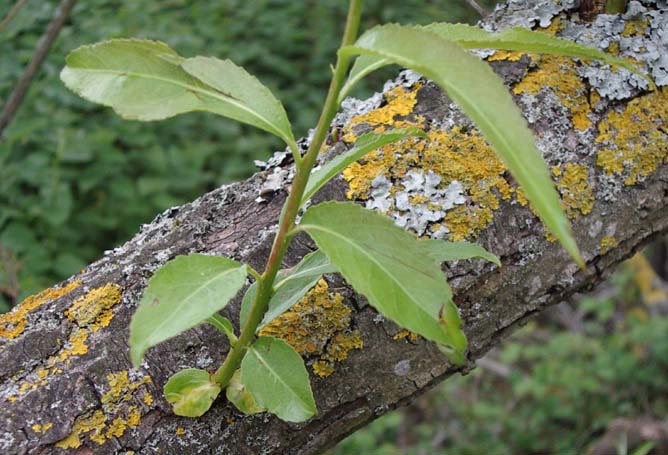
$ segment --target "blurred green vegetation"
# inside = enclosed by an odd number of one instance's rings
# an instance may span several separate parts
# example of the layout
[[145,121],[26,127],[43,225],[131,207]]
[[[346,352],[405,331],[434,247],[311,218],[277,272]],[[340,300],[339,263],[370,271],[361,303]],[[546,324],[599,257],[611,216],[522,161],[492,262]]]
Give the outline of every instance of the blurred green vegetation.
[[[184,56],[200,54],[229,58],[260,78],[283,100],[298,136],[303,136],[314,125],[329,82],[330,69],[345,17],[346,2],[339,0],[290,1],[286,0],[226,0],[206,1],[184,0],[79,0],[0,145],[0,245],[12,252],[21,267],[19,272],[20,298],[44,288],[80,270],[104,251],[129,239],[145,223],[166,208],[188,201],[223,183],[245,178],[253,172],[253,159],[265,159],[281,146],[278,140],[265,133],[207,114],[190,114],[162,122],[142,123],[122,120],[110,110],[88,103],[66,90],[57,76],[69,51],[81,45],[118,37],[136,37],[163,40]],[[0,104],[4,103],[31,56],[38,39],[53,14],[57,0],[29,1],[0,36]],[[423,23],[438,21],[474,22],[478,17],[464,0],[406,0],[398,1],[366,0],[364,27],[386,22]],[[360,97],[382,87],[382,82],[397,72],[390,68],[376,76],[357,92]],[[2,17],[14,2],[7,0],[0,7]],[[8,271],[0,266],[0,283],[7,282]],[[7,308],[7,301],[0,301],[0,311]]]
[[[585,454],[590,445],[600,439],[609,423],[620,417],[665,419],[668,413],[668,307],[642,304],[643,298],[633,281],[638,271],[627,266],[611,278],[597,296],[584,297],[575,304],[567,304],[566,316],[553,311],[545,313],[505,341],[500,348],[490,353],[470,375],[453,377],[406,408],[390,413],[340,443],[329,455],[371,454],[376,455],[502,455],[544,454],[565,455]],[[668,301],[667,292],[662,306]]]

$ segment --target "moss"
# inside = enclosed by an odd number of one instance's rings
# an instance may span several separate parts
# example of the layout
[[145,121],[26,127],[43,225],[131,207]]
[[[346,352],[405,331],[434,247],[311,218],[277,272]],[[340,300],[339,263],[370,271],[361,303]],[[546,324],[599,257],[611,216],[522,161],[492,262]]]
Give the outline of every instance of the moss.
[[538,65],[536,69],[528,73],[513,89],[514,94],[526,94],[535,95],[545,89],[551,89],[570,111],[573,125],[578,130],[583,131],[592,126],[589,116],[591,109],[589,102],[587,87],[578,74],[576,63],[569,58],[557,56],[546,55],[534,58]]
[[[144,385],[151,382],[150,377],[146,376],[134,380],[130,378],[128,371],[120,371],[115,373],[111,373],[106,376],[106,389],[100,399],[103,408],[76,419],[71,431],[67,437],[56,443],[56,446],[64,449],[81,447],[82,443],[82,438],[86,437],[100,446],[110,439],[121,437],[128,429],[136,427],[140,424],[142,415],[140,410],[134,402],[139,399],[137,391]],[[146,403],[146,397],[151,395],[147,392],[143,392],[141,400]]]
[[666,140],[666,128],[668,128],[668,89],[662,88],[654,92],[631,101],[620,111],[612,110],[599,124],[596,141],[605,145],[597,154],[597,165],[603,168],[608,175],[623,175],[625,185],[634,185],[640,180],[646,177],[656,170],[660,165],[668,160],[668,144]]
[[28,314],[44,304],[58,299],[67,295],[77,288],[81,286],[81,281],[75,281],[58,288],[50,288],[27,298],[23,301],[10,312],[0,316],[0,337],[11,339],[18,337],[25,329],[28,323],[27,318]]
[[600,250],[601,254],[605,254],[618,246],[618,242],[617,241],[614,237],[609,236],[605,236],[601,239],[600,244]]
[[261,330],[260,335],[277,337],[286,341],[302,355],[313,358],[312,368],[315,373],[321,376],[327,376],[333,373],[335,363],[346,360],[351,349],[362,349],[362,341],[359,331],[350,329],[352,309],[344,303],[343,295],[336,293],[329,293],[327,281],[321,279],[312,290],[307,293],[292,309],[283,314]]

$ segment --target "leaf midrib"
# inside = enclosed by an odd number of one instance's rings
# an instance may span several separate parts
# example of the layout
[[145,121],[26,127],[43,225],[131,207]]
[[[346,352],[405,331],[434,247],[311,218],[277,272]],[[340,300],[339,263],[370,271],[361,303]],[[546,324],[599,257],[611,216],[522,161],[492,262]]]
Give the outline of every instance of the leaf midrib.
[[70,66],[70,69],[83,71],[103,73],[108,73],[121,76],[127,76],[142,77],[147,79],[170,83],[188,90],[200,93],[211,97],[220,101],[226,102],[235,106],[257,118],[270,127],[274,133],[287,142],[287,137],[271,122],[264,117],[233,98],[222,94],[218,91],[205,90],[198,87],[167,78],[133,71],[126,71],[107,69],[101,69],[81,67],[74,67]]
[[364,256],[368,257],[370,261],[377,265],[399,288],[407,296],[410,301],[414,302],[417,307],[422,311],[427,314],[428,317],[433,320],[433,316],[425,309],[420,305],[418,301],[413,299],[411,295],[403,285],[395,279],[393,274],[392,274],[380,263],[376,260],[374,256],[368,254],[364,248],[362,248],[348,238],[335,231],[328,229],[318,225],[301,223],[298,228],[307,230],[310,228],[324,232],[334,236],[353,246],[356,250],[360,251]]
[[290,391],[293,395],[297,397],[298,401],[303,405],[304,409],[311,410],[310,403],[305,402],[303,397],[288,384],[282,379],[281,375],[278,374],[261,355],[260,351],[253,347],[248,348],[255,356],[258,360],[271,374],[277,378],[280,383]]
[[[222,278],[226,275],[235,272],[240,271],[238,270],[245,266],[241,265],[240,266],[228,269],[216,275],[203,283],[190,293],[189,296],[182,300],[183,304],[185,304],[191,300],[193,295],[195,295],[215,281]],[[174,320],[177,316],[180,317],[181,315],[176,313],[175,311],[171,311],[168,318],[166,319],[153,330],[149,332],[151,333],[145,338],[148,340],[166,325]]]

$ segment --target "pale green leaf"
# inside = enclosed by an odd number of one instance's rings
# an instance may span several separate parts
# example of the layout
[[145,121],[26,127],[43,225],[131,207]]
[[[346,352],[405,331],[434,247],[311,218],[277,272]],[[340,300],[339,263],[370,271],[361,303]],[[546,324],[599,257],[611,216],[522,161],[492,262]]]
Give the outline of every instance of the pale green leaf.
[[464,50],[461,46],[427,30],[395,25],[387,25],[374,28],[360,37],[356,44],[339,50],[345,54],[369,54],[389,59],[394,63],[417,71],[437,83],[461,108],[473,121],[513,174],[542,221],[580,265],[584,264],[570,230],[570,225],[561,207],[559,197],[552,182],[548,169],[535,145],[533,135],[519,109],[502,81],[491,69],[488,64]]
[[[246,71],[230,62],[201,57],[185,59],[162,42],[132,39],[118,39],[80,47],[68,54],[61,78],[66,86],[87,100],[111,107],[123,118],[141,120],[158,120],[193,111],[209,111],[259,128],[279,136],[290,145],[294,145],[294,139],[284,109],[268,89]],[[200,76],[213,85],[200,81]]]
[[301,203],[301,206],[309,199],[326,183],[349,165],[361,158],[370,152],[389,143],[412,136],[416,136],[425,137],[426,135],[422,130],[415,128],[401,128],[382,132],[370,132],[360,136],[351,149],[339,155],[322,165],[319,169],[312,173],[307,184]]
[[[260,330],[295,304],[311,289],[324,274],[336,272],[326,255],[319,250],[305,256],[296,266],[290,269],[280,271],[274,286],[274,292],[270,300],[267,312],[257,329]],[[246,293],[242,302],[240,314],[241,325],[245,325],[257,287],[255,282]]]
[[181,65],[186,72],[223,94],[234,100],[228,108],[230,117],[268,131],[282,138],[287,144],[296,147],[289,120],[282,104],[259,80],[240,67],[228,60],[222,60],[212,57],[198,57],[186,59]]
[[226,318],[216,313],[215,313],[205,321],[222,333],[226,335],[231,342],[236,342],[236,337],[234,333],[234,329],[232,323]]
[[431,31],[448,40],[453,41],[466,48],[486,48],[535,53],[548,54],[599,60],[609,64],[622,67],[644,78],[653,86],[653,81],[639,70],[636,66],[625,60],[591,47],[580,44],[570,40],[561,39],[543,32],[531,30],[519,27],[509,28],[497,33],[488,32],[478,27],[465,24],[434,23],[422,28]]
[[309,381],[309,376],[301,357],[291,346],[282,340],[270,337],[259,337],[256,341],[248,350],[241,363],[241,381],[252,396],[259,407],[266,409],[283,420],[291,422],[303,422],[315,415],[317,411]]
[[329,202],[308,208],[297,228],[307,232],[353,288],[368,299],[369,303],[381,313],[401,326],[452,349],[454,361],[461,362],[466,345],[466,340],[461,330],[461,320],[452,301],[452,294],[438,262],[424,252],[424,248],[415,236],[395,225],[389,218],[353,203]]
[[236,370],[226,388],[226,397],[238,410],[245,414],[253,414],[266,411],[265,409],[257,405],[257,404],[252,396],[248,391],[241,381],[241,370]]
[[130,349],[132,361],[136,367],[140,364],[145,351],[151,347],[199,324],[226,306],[244,284],[247,273],[246,266],[225,257],[192,254],[185,256],[179,256],[165,264],[151,278],[130,323]]
[[450,261],[461,260],[475,258],[481,258],[489,261],[501,267],[499,258],[486,250],[481,246],[477,244],[466,242],[451,242],[433,239],[429,239],[420,241],[426,253],[435,260],[440,263]]
[[[497,33],[488,32],[478,27],[465,24],[436,23],[425,26],[416,26],[415,28],[433,32],[445,39],[454,42],[467,49],[476,49],[483,48],[558,55],[599,60],[609,64],[622,67],[646,79],[652,88],[656,86],[651,78],[641,72],[637,67],[625,60],[591,47],[580,44],[573,41],[558,38],[548,34],[519,27],[509,28]],[[376,55],[366,54],[358,57],[355,61],[341,92],[340,99],[342,100],[358,82],[372,72],[386,65],[393,63],[392,59]]]
[[221,390],[220,386],[212,381],[210,374],[204,370],[191,368],[182,370],[171,376],[163,389],[163,393],[166,400],[171,404],[176,415],[188,417],[198,417],[204,414],[211,406],[219,394]]

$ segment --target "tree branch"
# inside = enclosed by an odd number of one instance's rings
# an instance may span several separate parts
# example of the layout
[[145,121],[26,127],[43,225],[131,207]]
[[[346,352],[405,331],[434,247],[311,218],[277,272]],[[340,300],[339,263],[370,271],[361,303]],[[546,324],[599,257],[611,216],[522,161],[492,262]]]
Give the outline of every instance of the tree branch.
[[[37,73],[59,33],[76,1],[77,0],[61,0],[61,1],[52,20],[48,25],[44,33],[38,42],[37,46],[33,55],[23,74],[6,102],[0,115],[0,139],[5,129],[9,125],[22,102],[34,77]],[[19,2],[14,8],[18,10],[16,6],[20,6]]]
[[[160,391],[169,376],[183,367],[216,368],[229,348],[225,336],[205,324],[150,350],[141,369],[132,371],[128,357],[127,326],[148,279],[157,268],[176,255],[197,251],[225,255],[261,267],[268,256],[285,192],[267,192],[265,181],[283,176],[287,188],[292,167],[272,165],[247,180],[219,188],[188,204],[165,211],[130,240],[60,285],[31,298],[0,319],[0,451],[4,453],[121,453],[317,454],[384,413],[407,402],[454,373],[469,370],[488,351],[534,315],[578,292],[586,291],[605,278],[619,262],[668,229],[667,89],[645,94],[628,74],[570,59],[500,53],[491,58],[494,69],[505,78],[535,132],[540,150],[549,162],[588,268],[581,271],[557,243],[550,240],[509,176],[471,124],[433,84],[408,71],[387,85],[384,99],[376,95],[365,102],[347,101],[334,126],[346,141],[373,128],[419,124],[429,133],[426,142],[405,141],[369,156],[323,188],[313,201],[353,198],[370,207],[384,207],[394,219],[424,234],[472,237],[502,259],[502,268],[476,259],[446,265],[469,342],[468,364],[459,369],[449,365],[437,348],[384,320],[337,275],[327,276],[310,299],[268,330],[285,338],[302,351],[312,377],[319,415],[303,425],[288,424],[265,414],[243,416],[221,398],[203,418],[190,419],[173,416]],[[488,17],[488,27],[548,25],[558,17],[562,32],[613,44],[622,40],[602,15],[594,23],[580,22],[563,3],[533,11],[534,1],[512,1]],[[629,49],[640,49],[656,37],[668,16],[648,7],[643,22],[649,25],[629,38]],[[299,233],[283,264],[290,267],[315,246]],[[660,81],[662,60],[648,54],[643,61]],[[438,211],[449,193],[461,187],[452,207]],[[339,153],[351,144],[338,141],[320,159]],[[233,320],[238,320],[239,298],[223,314]],[[431,172],[443,179],[438,185],[424,183]]]

